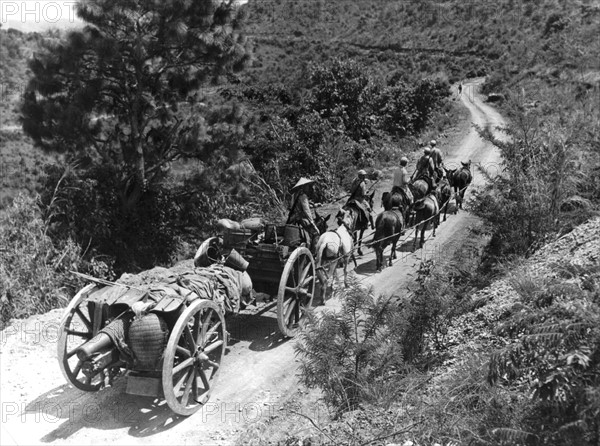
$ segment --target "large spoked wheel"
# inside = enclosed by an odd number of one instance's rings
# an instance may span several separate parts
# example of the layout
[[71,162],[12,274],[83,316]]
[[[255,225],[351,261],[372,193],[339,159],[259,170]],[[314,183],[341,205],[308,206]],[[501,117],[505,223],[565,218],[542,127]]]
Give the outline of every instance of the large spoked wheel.
[[310,307],[314,296],[316,279],[315,274],[315,266],[313,257],[309,249],[305,247],[301,247],[294,250],[286,263],[282,275],[279,287],[277,305],[277,318],[280,331],[287,337],[291,337],[295,336],[302,326],[305,321],[307,316],[306,309]]
[[101,327],[102,320],[96,320],[94,313],[90,314],[86,298],[96,289],[96,285],[90,284],[79,291],[67,306],[60,325],[57,347],[57,355],[61,370],[66,379],[79,389],[86,391],[98,391],[105,381],[105,370],[100,371],[94,376],[85,376],[82,371],[82,362],[78,359],[76,352],[78,348],[93,337]]
[[169,338],[165,353],[162,371],[162,380],[163,392],[168,405],[175,413],[185,416],[193,414],[204,404],[208,401],[216,380],[225,351],[227,342],[225,320],[218,306],[213,301],[197,299],[189,305],[178,319]]

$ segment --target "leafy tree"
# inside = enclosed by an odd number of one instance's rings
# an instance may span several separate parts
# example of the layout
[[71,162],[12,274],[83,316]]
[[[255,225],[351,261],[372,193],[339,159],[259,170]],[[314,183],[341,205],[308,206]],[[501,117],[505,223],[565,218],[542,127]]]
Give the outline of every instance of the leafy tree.
[[371,137],[374,123],[374,106],[378,88],[371,78],[365,71],[365,66],[353,60],[347,61],[337,59],[330,65],[321,65],[314,67],[310,75],[311,81],[314,87],[310,107],[337,126],[342,126],[353,139],[358,140]]
[[162,177],[169,162],[177,158],[206,155],[197,141],[202,119],[198,108],[199,88],[209,81],[215,82],[234,71],[241,69],[248,56],[245,51],[245,38],[238,32],[241,23],[233,0],[222,2],[207,0],[170,0],[159,2],[148,0],[128,0],[118,3],[111,0],[97,0],[78,4],[78,15],[88,24],[84,29],[70,32],[64,41],[46,40],[42,51],[29,63],[34,76],[29,83],[22,108],[24,130],[41,147],[86,157],[94,163],[117,166],[121,171],[124,204],[133,205],[138,201],[148,183],[156,182]]

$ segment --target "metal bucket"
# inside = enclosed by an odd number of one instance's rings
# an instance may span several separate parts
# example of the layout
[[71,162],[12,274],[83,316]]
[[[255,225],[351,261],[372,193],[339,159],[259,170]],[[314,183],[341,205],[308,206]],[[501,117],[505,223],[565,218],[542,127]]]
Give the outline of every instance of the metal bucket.
[[249,263],[233,248],[230,253],[226,259],[224,265],[243,272],[248,268]]

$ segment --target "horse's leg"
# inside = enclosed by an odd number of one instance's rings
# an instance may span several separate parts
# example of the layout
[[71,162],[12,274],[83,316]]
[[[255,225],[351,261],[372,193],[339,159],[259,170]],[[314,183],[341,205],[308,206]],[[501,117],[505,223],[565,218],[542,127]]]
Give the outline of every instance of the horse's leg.
[[418,224],[415,227],[415,238],[413,244],[413,252],[416,248],[416,247],[418,236],[419,227]]
[[344,256],[343,264],[344,280],[344,285],[347,289],[348,286],[347,277],[347,272],[348,260],[347,256]]
[[443,221],[445,222],[447,217],[447,211],[449,202],[449,198],[448,201],[447,199],[444,205],[444,217]]
[[424,237],[425,229],[427,225],[426,223],[423,223],[421,227],[420,245],[421,249],[423,247],[425,242]]
[[365,230],[363,229],[360,230],[360,235],[358,236],[358,240],[356,240],[356,231],[354,234],[355,239],[354,237],[355,244],[359,245],[358,246],[358,248],[357,252],[359,256],[363,256],[363,253],[361,248],[362,242],[362,238]]

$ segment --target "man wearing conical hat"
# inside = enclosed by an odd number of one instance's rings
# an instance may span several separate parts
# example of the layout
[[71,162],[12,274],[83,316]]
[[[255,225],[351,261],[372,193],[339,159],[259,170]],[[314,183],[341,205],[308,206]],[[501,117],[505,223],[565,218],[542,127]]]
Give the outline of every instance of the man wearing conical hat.
[[308,232],[311,238],[311,249],[313,249],[320,234],[320,233],[316,225],[309,201],[308,194],[314,181],[303,177],[292,187],[291,192],[293,193],[292,204],[287,222],[287,224],[296,224],[300,226]]

